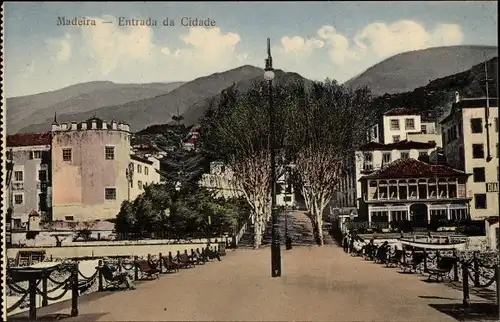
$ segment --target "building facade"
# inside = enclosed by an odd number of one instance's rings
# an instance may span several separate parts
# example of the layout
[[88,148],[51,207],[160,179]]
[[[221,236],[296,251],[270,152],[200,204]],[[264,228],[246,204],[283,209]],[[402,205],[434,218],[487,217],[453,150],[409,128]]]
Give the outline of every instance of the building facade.
[[359,151],[355,152],[353,164],[345,170],[339,185],[339,190],[336,195],[336,201],[330,211],[348,215],[357,209],[360,210],[362,199],[362,183],[358,180],[363,176],[375,172],[395,161],[401,159],[419,159],[428,162],[431,154],[436,148],[435,142],[415,142],[403,140],[396,143],[385,144],[374,142],[369,143],[362,146]]
[[[150,156],[146,156],[142,157],[131,153],[127,180],[128,178],[129,183],[129,189],[127,199],[131,201],[144,192],[146,185],[157,184],[161,182],[159,170],[160,168],[160,162],[157,158]],[[130,176],[130,172],[132,175]]]
[[52,168],[53,198],[52,203],[54,220],[77,221],[101,220],[115,218],[119,211],[121,202],[128,198],[128,182],[126,173],[130,162],[130,128],[127,124],[114,121],[108,123],[97,118],[92,118],[83,122],[52,124]]
[[362,201],[361,208],[365,208],[363,212],[368,214],[368,222],[387,223],[394,221],[410,220],[416,226],[424,226],[434,221],[444,220],[449,221],[459,221],[469,218],[469,202],[472,198],[467,186],[467,179],[468,175],[464,172],[441,165],[435,165],[409,158],[407,159],[399,159],[380,169],[368,175],[362,176],[360,180],[362,188]]
[[421,117],[419,113],[405,108],[394,108],[384,113],[380,118],[377,124],[376,124],[371,127],[368,139],[369,142],[375,142],[385,144],[396,143],[406,139],[408,133],[421,133],[423,130],[427,132],[426,124],[422,127]]
[[499,155],[498,144],[498,99],[489,99],[489,108],[485,98],[463,99],[458,98],[453,105],[450,113],[441,121],[443,149],[447,162],[453,167],[471,174],[467,183],[468,189],[473,190],[473,202],[471,202],[471,219],[478,220],[499,215],[498,174]]
[[12,152],[13,170],[10,186],[6,188],[7,206],[12,206],[13,210],[12,217],[12,229],[27,229],[30,214],[39,214],[42,220],[46,221],[51,220],[52,215],[51,202],[51,155],[50,151],[51,147],[51,133],[28,133],[16,134],[7,136],[6,148]]

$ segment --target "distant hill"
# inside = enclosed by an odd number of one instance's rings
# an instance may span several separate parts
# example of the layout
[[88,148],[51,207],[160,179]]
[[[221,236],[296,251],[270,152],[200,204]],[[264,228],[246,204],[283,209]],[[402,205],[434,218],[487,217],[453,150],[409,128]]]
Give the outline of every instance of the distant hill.
[[[375,99],[372,108],[377,110],[380,114],[392,108],[404,107],[419,112],[425,120],[434,122],[440,119],[443,115],[447,114],[455,98],[455,92],[458,92],[461,98],[474,98],[486,96],[485,69],[485,63],[482,62],[465,71],[452,75],[434,80],[430,82],[425,86],[419,87],[412,91],[402,93],[390,94],[386,94]],[[489,97],[498,97],[498,57],[494,57],[486,62],[488,72],[489,86]]]
[[[155,124],[165,124],[171,122],[173,116],[178,114],[182,115],[189,108],[200,102],[204,101],[219,94],[224,89],[236,83],[262,76],[264,72],[262,69],[252,66],[246,65],[230,70],[195,79],[180,86],[165,95],[161,95],[145,99],[137,100],[123,104],[108,106],[85,112],[58,116],[58,121],[75,121],[87,119],[94,116],[107,120],[113,119],[128,122],[131,126],[132,131],[138,131]],[[23,132],[31,132],[40,130],[40,126],[30,126],[23,129]]]
[[450,46],[448,47],[438,47],[402,53],[391,57],[371,67],[364,72],[347,81],[345,85],[349,87],[368,86],[375,95],[391,94],[411,91],[419,87],[424,86],[432,80],[455,74],[464,71],[481,62],[492,58],[498,55],[498,48],[493,46]]
[[[188,126],[194,125],[204,116],[205,112],[209,107],[212,101],[218,101],[221,95],[220,92],[216,95],[208,98],[197,102],[193,105],[188,108],[182,115],[183,118],[182,123]],[[286,82],[291,79],[300,80],[307,82],[311,82],[309,80],[304,78],[297,73],[289,72],[285,72],[281,70],[275,70],[275,82]],[[249,79],[244,80],[236,84],[236,86],[240,92],[244,92],[251,88],[252,84],[257,81],[260,81],[263,77],[263,70],[261,74],[256,77]]]
[[126,103],[134,100],[143,99],[165,94],[183,84],[182,82],[164,83],[132,84],[118,84],[107,81],[97,81],[74,85],[58,90],[38,94],[19,97],[7,98],[7,129],[8,133],[14,133],[20,131],[43,131],[47,130],[52,122],[55,113],[57,112],[59,119],[63,119],[69,114],[91,111],[106,106]]

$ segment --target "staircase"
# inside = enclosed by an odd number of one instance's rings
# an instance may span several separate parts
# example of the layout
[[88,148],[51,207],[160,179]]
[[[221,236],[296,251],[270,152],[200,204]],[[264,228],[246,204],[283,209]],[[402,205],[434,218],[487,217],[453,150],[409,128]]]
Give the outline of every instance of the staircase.
[[[280,229],[281,244],[285,244],[285,231],[287,230],[289,235],[292,239],[292,246],[305,246],[316,245],[314,237],[312,224],[308,216],[303,211],[295,211],[293,212],[289,212],[287,216],[283,213],[278,218]],[[270,245],[272,240],[272,222],[269,222],[264,233],[264,245]],[[286,223],[287,225],[287,229],[285,229]]]

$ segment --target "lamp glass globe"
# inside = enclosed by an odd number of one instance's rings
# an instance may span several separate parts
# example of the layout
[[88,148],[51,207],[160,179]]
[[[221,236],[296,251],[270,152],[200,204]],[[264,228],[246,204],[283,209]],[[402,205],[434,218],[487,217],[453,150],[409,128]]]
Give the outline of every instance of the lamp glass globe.
[[264,79],[267,81],[272,81],[274,79],[275,75],[275,73],[271,70],[267,70],[269,71],[265,71],[264,75]]

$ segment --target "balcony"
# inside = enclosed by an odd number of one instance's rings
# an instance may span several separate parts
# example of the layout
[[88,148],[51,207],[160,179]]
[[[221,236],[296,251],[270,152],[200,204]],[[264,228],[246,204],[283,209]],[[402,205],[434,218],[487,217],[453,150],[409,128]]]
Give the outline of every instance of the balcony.
[[365,162],[363,163],[363,167],[360,173],[367,174],[380,169],[382,165],[377,163],[377,164],[370,162]]
[[389,196],[384,193],[377,195],[377,193],[364,193],[363,196],[364,201],[370,203],[387,202],[413,202],[420,201],[418,202],[433,201],[458,201],[466,199],[472,199],[474,194],[472,190],[468,190],[467,192],[458,190],[458,194],[452,195],[429,195],[423,196],[407,195],[399,196],[393,193]]
[[13,191],[17,191],[24,190],[24,183],[22,182],[13,182],[11,185]]

